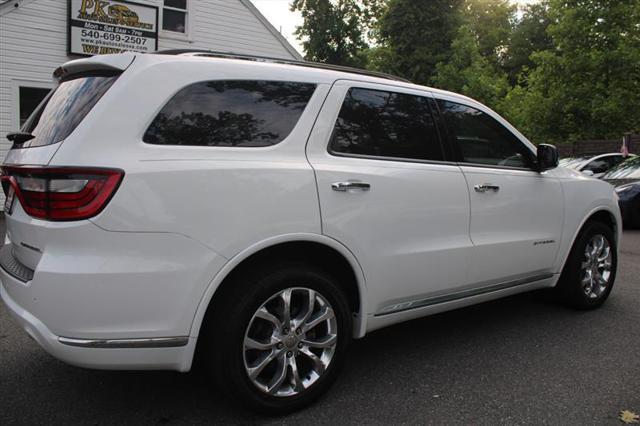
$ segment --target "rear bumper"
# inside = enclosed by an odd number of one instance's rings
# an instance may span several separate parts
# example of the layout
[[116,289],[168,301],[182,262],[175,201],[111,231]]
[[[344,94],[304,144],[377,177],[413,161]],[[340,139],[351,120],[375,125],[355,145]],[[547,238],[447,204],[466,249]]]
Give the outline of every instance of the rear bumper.
[[[143,370],[164,369],[186,371],[190,369],[196,342],[196,338],[188,338],[183,346],[175,347],[104,347],[78,346],[67,343],[61,343],[66,340],[55,334],[38,318],[18,304],[8,293],[6,286],[25,285],[6,273],[5,269],[0,269],[0,296],[11,314],[22,328],[44,349],[53,356],[69,364],[81,367],[101,369],[128,369]],[[88,342],[85,338],[79,342]],[[144,339],[134,339],[140,341]]]
[[83,367],[103,369],[165,369],[189,371],[197,338],[191,332],[194,317],[202,297],[211,280],[226,262],[224,258],[196,241],[178,234],[121,232],[106,231],[87,221],[70,224],[42,223],[8,217],[8,242],[0,251],[0,296],[22,328],[29,334],[50,354],[68,363]]

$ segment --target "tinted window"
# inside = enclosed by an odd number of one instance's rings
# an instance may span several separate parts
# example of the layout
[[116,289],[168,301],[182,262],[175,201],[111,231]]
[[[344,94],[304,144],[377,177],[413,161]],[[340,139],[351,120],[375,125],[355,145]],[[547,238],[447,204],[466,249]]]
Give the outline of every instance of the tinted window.
[[211,81],[192,84],[179,91],[163,108],[150,125],[144,137],[144,141],[151,144],[171,145],[256,147],[273,145],[287,137],[294,127],[306,106],[315,89],[315,85],[302,83],[259,81]]
[[503,166],[523,168],[533,167],[533,154],[518,138],[493,118],[477,109],[468,106],[447,101],[439,100],[438,102],[445,120],[448,133],[457,145],[462,157],[462,161],[470,163]]
[[118,76],[86,76],[64,81],[50,93],[48,97],[32,115],[23,126],[22,131],[33,134],[35,138],[23,143],[20,147],[30,147],[47,145],[56,143],[68,137],[71,133],[116,80]]
[[620,163],[626,159],[621,155],[611,155],[591,161],[581,170],[591,170],[594,174],[603,173]]
[[423,97],[377,90],[353,88],[347,94],[337,120],[330,148],[332,152],[373,156],[428,160],[443,160],[443,154],[427,98]]
[[615,156],[610,156],[609,155],[608,160],[610,167],[613,167],[619,164],[625,160],[627,159],[623,156],[621,155],[617,155]]
[[595,174],[602,173],[606,172],[612,165],[611,160],[605,157],[600,159],[594,160],[590,162],[585,166],[583,167],[583,171],[587,171],[587,170],[591,171]]

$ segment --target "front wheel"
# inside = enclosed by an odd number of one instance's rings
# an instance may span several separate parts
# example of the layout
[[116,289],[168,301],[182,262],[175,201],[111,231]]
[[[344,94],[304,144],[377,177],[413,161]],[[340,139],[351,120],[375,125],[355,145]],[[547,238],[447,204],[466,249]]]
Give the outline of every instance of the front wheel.
[[262,268],[233,280],[233,290],[224,295],[225,300],[215,306],[202,338],[205,349],[205,360],[224,393],[255,410],[268,414],[282,414],[304,407],[325,392],[336,378],[351,337],[351,315],[343,293],[333,279],[322,271],[301,265],[275,268]]
[[576,240],[561,275],[557,290],[566,302],[579,309],[592,309],[601,306],[609,296],[615,281],[617,265],[617,248],[613,230],[601,222],[591,222],[586,224]]

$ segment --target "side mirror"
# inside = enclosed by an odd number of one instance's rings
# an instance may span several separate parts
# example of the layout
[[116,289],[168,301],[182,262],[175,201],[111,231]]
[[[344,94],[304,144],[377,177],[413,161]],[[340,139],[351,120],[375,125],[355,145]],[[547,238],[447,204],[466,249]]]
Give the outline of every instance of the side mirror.
[[587,170],[589,169],[585,170],[582,170],[582,174],[586,175],[587,176],[594,176],[595,173],[591,170]]
[[555,168],[558,166],[559,161],[557,148],[555,146],[547,144],[539,144],[537,150],[537,155],[538,167],[540,172]]

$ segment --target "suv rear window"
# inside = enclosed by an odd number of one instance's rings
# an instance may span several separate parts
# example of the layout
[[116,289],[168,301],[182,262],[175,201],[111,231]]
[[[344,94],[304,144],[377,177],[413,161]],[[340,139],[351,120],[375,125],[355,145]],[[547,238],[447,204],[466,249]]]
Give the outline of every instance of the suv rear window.
[[52,90],[24,124],[21,131],[31,134],[35,137],[21,144],[14,144],[19,148],[43,146],[59,142],[67,138],[117,79],[118,75],[108,74],[110,75],[81,75],[61,82],[57,87]]
[[147,130],[143,138],[146,143],[161,145],[211,146],[255,147],[273,145],[285,139],[294,128],[312,95],[315,90],[315,84],[289,82],[267,81],[240,81],[228,80],[202,82],[189,85],[178,92],[160,111]]

